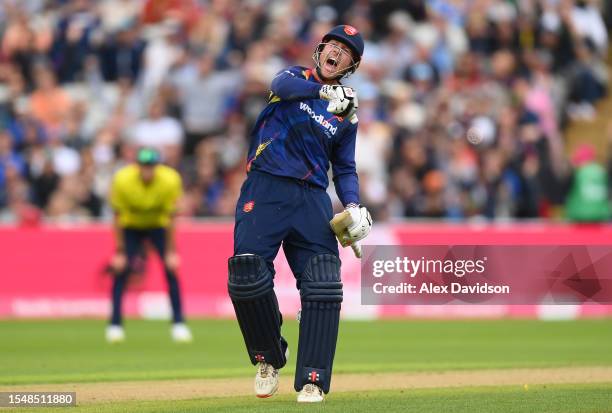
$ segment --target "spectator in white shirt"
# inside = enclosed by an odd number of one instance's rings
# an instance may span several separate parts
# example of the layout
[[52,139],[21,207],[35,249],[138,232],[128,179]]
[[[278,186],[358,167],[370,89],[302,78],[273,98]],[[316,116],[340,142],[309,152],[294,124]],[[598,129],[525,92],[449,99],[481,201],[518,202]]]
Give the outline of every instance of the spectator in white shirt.
[[589,39],[594,43],[599,53],[604,56],[607,51],[608,41],[607,31],[601,13],[593,3],[593,1],[583,0],[577,0],[571,12],[571,21],[577,34],[581,37]]
[[170,165],[176,167],[180,161],[184,136],[183,128],[180,122],[176,119],[166,115],[165,103],[161,98],[157,98],[150,104],[148,117],[137,122],[132,129],[130,135],[130,140],[133,145],[138,146],[143,146],[154,147],[161,151],[165,163]]

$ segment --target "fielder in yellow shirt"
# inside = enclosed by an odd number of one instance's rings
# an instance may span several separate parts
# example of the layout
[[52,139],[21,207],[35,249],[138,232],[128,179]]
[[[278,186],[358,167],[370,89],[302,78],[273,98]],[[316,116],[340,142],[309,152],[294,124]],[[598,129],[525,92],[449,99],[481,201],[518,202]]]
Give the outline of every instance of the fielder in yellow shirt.
[[122,325],[122,317],[121,304],[123,292],[134,261],[146,241],[150,242],[163,261],[173,315],[172,338],[178,342],[188,342],[192,340],[192,335],[183,318],[178,280],[176,274],[178,263],[175,242],[174,217],[178,200],[182,192],[182,184],[180,176],[177,171],[160,163],[160,155],[157,150],[150,148],[141,148],[137,155],[137,163],[126,166],[116,172],[112,184],[110,202],[115,212],[114,229],[116,249],[112,264],[115,274],[112,291],[112,312],[110,324],[106,331],[106,337],[108,342],[120,342],[126,338]]

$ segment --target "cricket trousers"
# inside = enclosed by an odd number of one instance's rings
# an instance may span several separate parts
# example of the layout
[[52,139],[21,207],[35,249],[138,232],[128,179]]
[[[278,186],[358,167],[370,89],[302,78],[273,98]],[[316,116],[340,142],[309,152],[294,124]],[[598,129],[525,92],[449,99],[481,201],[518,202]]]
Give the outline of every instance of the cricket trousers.
[[[166,251],[166,240],[167,232],[166,228],[137,229],[123,228],[123,234],[126,254],[128,263],[124,270],[115,275],[112,288],[112,310],[110,323],[114,325],[122,325],[122,299],[127,282],[135,260],[144,247],[146,242],[150,242],[163,263]],[[180,323],[184,321],[181,302],[179,283],[176,273],[172,270],[164,265],[164,271],[168,287],[168,292],[172,309],[173,323]]]

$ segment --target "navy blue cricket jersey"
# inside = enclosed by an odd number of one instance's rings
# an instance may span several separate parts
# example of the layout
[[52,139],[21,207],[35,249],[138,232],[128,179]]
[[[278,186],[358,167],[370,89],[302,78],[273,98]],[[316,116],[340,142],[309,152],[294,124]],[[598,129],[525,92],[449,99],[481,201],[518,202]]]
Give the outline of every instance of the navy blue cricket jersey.
[[272,82],[269,103],[259,116],[251,133],[251,139],[248,157],[247,171],[256,170],[279,176],[296,178],[326,189],[329,184],[327,172],[331,163],[336,192],[344,206],[352,203],[359,204],[359,186],[355,163],[355,149],[357,124],[352,124],[349,120],[327,112],[328,102],[319,98],[319,91],[322,85],[318,82],[310,69],[294,66],[279,73]]

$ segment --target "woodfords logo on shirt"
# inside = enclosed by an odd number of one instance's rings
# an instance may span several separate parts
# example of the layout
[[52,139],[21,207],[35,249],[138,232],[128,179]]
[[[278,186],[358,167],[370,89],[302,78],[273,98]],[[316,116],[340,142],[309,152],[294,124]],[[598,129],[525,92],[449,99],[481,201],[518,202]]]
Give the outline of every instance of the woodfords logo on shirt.
[[338,126],[333,126],[328,120],[327,121],[321,113],[317,115],[311,107],[307,104],[303,102],[299,102],[299,108],[309,114],[312,119],[323,127],[328,132],[332,135],[335,135],[337,131]]

